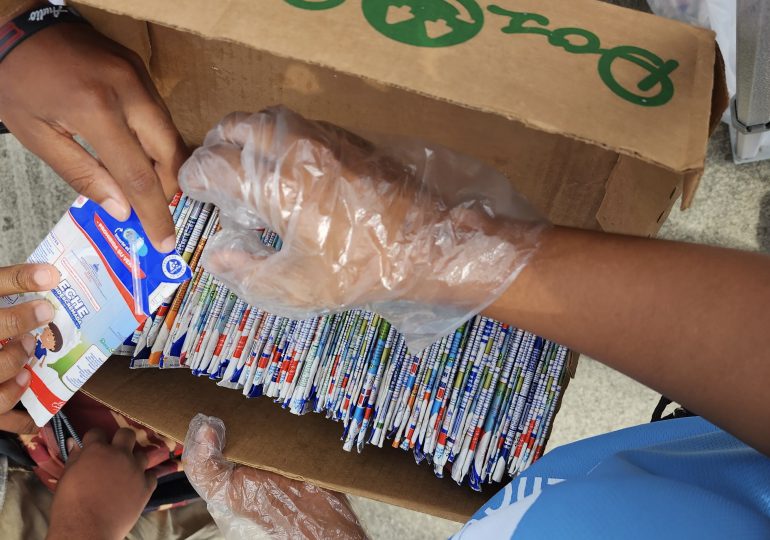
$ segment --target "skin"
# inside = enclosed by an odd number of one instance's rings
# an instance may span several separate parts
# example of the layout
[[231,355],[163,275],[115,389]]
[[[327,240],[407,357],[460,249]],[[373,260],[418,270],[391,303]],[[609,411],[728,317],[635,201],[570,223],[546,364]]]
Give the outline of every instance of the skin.
[[[37,429],[28,414],[22,411],[12,410],[29,384],[29,373],[23,368],[34,353],[36,339],[30,332],[51,322],[54,314],[53,307],[45,300],[35,300],[0,309],[0,341],[11,339],[0,351],[0,430],[16,433],[34,433]],[[60,274],[53,266],[42,264],[24,264],[8,267],[0,267],[0,297],[23,293],[46,292],[57,286],[60,280]]]
[[540,249],[508,290],[485,311],[487,315],[554,340],[593,357],[684,405],[764,454],[770,456],[770,404],[766,397],[766,385],[770,378],[770,314],[770,256],[692,244],[635,238],[554,227],[542,236]]
[[[95,201],[117,219],[126,220],[133,206],[155,248],[165,252],[174,248],[176,238],[167,203],[178,190],[177,173],[188,151],[139,56],[83,24],[63,23],[41,30],[14,48],[0,64],[0,118],[21,143],[36,154],[77,191]],[[96,538],[101,530],[111,538],[123,538],[138,517],[152,489],[143,476],[143,467],[132,465],[128,441],[107,443],[99,440],[68,468],[55,497],[50,537],[55,538]],[[35,315],[43,300],[0,310],[0,339],[16,338],[0,350],[0,430],[28,433],[34,426],[26,413],[11,410],[29,384],[29,374],[22,368],[34,351],[34,338],[27,333],[52,321],[54,309],[48,304],[49,316]],[[0,269],[0,296],[49,290],[59,284],[59,273],[49,266],[50,277],[43,285],[32,282],[35,266],[23,265]],[[21,0],[0,0],[0,24],[41,3]],[[80,509],[80,528],[89,523],[88,531],[72,534],[74,524],[64,518],[62,508]],[[87,143],[96,155],[85,150],[75,137]],[[99,509],[99,515],[88,515],[88,505]],[[106,501],[126,501],[122,505]],[[115,506],[109,512],[105,504]],[[101,478],[95,471],[104,471]]]
[[[187,155],[187,149],[140,58],[136,54],[103,36],[86,24],[61,23],[39,31],[15,47],[0,63],[0,79],[7,82],[0,87],[0,118],[21,143],[45,161],[78,192],[101,204],[116,219],[126,220],[133,206],[154,246],[163,252],[173,250],[175,242],[174,227],[166,205],[178,190],[177,172]],[[15,2],[17,8],[0,22],[8,21],[16,13],[37,5],[33,2]],[[77,135],[97,153],[95,158],[75,140]]]
[[91,430],[84,436],[82,449],[69,443],[71,451],[64,473],[57,486],[51,509],[50,526],[47,537],[50,540],[78,538],[85,540],[117,540],[125,538],[140,516],[157,484],[156,475],[145,471],[147,460],[146,454],[133,452],[136,440],[135,432],[121,427],[110,442],[100,430]]

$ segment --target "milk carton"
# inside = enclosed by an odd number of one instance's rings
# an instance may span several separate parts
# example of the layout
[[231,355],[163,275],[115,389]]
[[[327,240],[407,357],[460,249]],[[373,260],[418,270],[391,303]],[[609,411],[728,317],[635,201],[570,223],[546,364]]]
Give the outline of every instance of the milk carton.
[[61,281],[55,289],[45,294],[23,294],[0,298],[0,308],[43,297],[55,307],[55,317],[51,323],[34,331],[37,340],[35,353],[25,367],[31,374],[30,386],[20,399],[38,426],[44,425],[88,379],[141,323],[191,275],[188,266],[176,252],[160,253],[148,241],[135,212],[124,223],[114,219],[95,203],[80,196],[28,259],[29,263],[51,263],[61,272]]

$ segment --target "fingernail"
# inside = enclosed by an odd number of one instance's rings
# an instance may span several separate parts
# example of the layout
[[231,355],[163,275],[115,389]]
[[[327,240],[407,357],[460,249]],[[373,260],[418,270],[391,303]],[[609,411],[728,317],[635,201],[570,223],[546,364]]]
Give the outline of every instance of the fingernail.
[[25,334],[19,338],[19,340],[27,356],[27,357],[31,357],[35,349],[36,341],[35,337],[29,334]]
[[124,221],[128,219],[130,215],[130,207],[112,198],[107,198],[100,204],[111,216],[120,221]]
[[34,311],[35,317],[37,322],[41,324],[47,323],[53,320],[54,316],[54,309],[52,305],[47,301],[42,301],[35,306]]
[[176,246],[176,240],[177,240],[175,235],[170,235],[159,243],[158,248],[162,253],[170,252],[174,250]]
[[26,387],[30,380],[30,374],[26,368],[24,368],[15,376],[15,381],[18,385],[22,387]]
[[68,438],[66,442],[66,447],[68,452],[72,452],[72,451],[75,447],[75,442],[73,438]]
[[40,290],[51,290],[59,284],[61,277],[59,272],[52,267],[41,267],[34,271],[32,278],[36,286],[40,287]]

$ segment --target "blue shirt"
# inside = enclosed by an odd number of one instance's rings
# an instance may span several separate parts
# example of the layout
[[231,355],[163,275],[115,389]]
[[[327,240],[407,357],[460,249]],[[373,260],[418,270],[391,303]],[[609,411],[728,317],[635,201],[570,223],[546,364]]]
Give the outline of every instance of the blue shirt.
[[36,342],[34,356],[39,360],[40,360],[47,355],[47,349],[43,347],[41,342],[42,341],[38,340]]
[[479,510],[455,537],[459,539],[513,538],[518,539],[569,539],[574,540],[604,538],[685,539],[770,539],[770,459],[702,419],[694,417],[663,421],[626,429],[556,448],[517,477]]

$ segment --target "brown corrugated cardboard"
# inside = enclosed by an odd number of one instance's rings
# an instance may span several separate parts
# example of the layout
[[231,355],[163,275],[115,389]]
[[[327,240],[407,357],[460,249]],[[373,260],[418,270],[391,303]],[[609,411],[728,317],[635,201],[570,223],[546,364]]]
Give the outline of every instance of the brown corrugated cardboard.
[[[708,134],[727,102],[712,32],[589,0],[227,0],[131,0],[83,0],[77,4],[96,27],[142,56],[185,139],[194,146],[220,117],[234,110],[256,110],[280,102],[311,118],[327,120],[356,131],[402,134],[441,144],[484,160],[504,172],[515,186],[556,224],[641,235],[654,235],[680,195],[687,206],[702,172]],[[462,521],[483,499],[448,480],[439,480],[399,452],[369,448],[361,455],[343,453],[335,425],[313,415],[297,419],[265,399],[251,400],[183,372],[128,372],[126,363],[116,358],[95,375],[86,387],[91,395],[170,436],[182,439],[191,416],[198,411],[221,416],[228,425],[229,458],[341,490]]]
[[367,447],[361,454],[344,452],[340,438],[343,427],[315,413],[296,417],[266,398],[248,400],[238,392],[216,386],[211,380],[191,376],[189,370],[155,371],[129,371],[127,359],[115,357],[109,360],[87,383],[87,393],[132,418],[178,441],[183,442],[189,422],[196,412],[217,416],[225,421],[227,429],[226,455],[229,459],[295,478],[308,480],[319,486],[379,500],[459,521],[465,521],[493,492],[480,494],[455,483],[450,478],[438,479],[426,466],[418,467],[410,454],[391,448]]
[[[129,370],[127,358],[113,357],[88,381],[84,391],[96,399],[175,440],[183,442],[190,419],[198,412],[222,418],[227,426],[226,456],[233,461],[275,472],[338,491],[363,496],[460,522],[464,522],[499,486],[486,486],[483,493],[474,492],[465,485],[460,487],[449,478],[437,479],[429,467],[416,465],[411,455],[393,448],[366,447],[361,454],[344,452],[340,438],[343,427],[317,414],[310,414],[300,417],[290,414],[267,398],[246,399],[238,392],[217,386],[208,378],[191,376],[188,370]],[[570,376],[574,376],[576,356],[572,355],[562,383],[566,390]]]
[[[231,110],[255,110],[280,102],[309,117],[327,120],[358,131],[408,134],[474,155],[501,169],[530,200],[558,224],[645,235],[658,230],[657,217],[668,212],[674,201],[646,195],[646,186],[663,183],[668,193],[680,183],[689,203],[702,170],[713,102],[718,114],[726,99],[721,77],[714,86],[715,44],[712,32],[590,0],[500,0],[493,2],[434,0],[429,3],[448,4],[457,16],[477,20],[478,32],[463,42],[448,47],[418,47],[388,37],[387,22],[409,15],[397,8],[414,4],[414,0],[321,2],[304,0],[257,2],[249,0],[177,0],[172,2],[104,0],[86,0],[77,5],[99,7],[82,9],[102,31],[136,50],[145,59],[185,138],[192,144],[199,143],[209,126]],[[620,159],[651,163],[653,167],[624,167],[638,171],[624,180],[635,185],[636,198],[604,197]],[[335,5],[329,9],[302,9],[294,5]],[[636,86],[647,81],[652,87],[644,92]],[[379,13],[377,3],[395,9]]]

